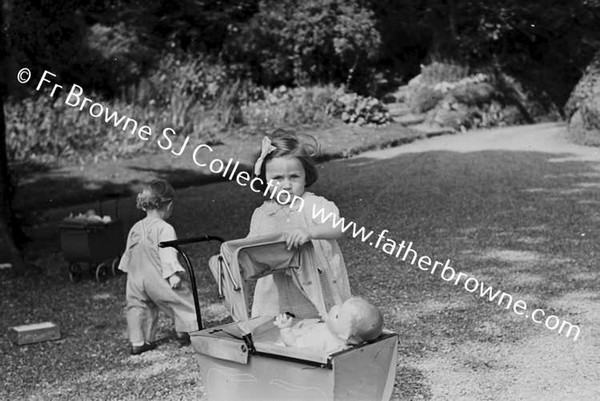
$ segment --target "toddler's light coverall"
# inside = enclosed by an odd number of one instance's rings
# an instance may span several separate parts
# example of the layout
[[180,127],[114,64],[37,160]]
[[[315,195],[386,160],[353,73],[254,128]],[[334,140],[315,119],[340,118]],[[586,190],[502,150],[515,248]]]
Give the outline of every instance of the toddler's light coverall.
[[172,226],[160,218],[146,217],[135,224],[131,229],[128,236],[126,248],[118,268],[128,274],[126,291],[128,332],[132,344],[154,341],[158,313],[159,309],[174,319],[176,332],[190,332],[198,329],[192,294],[186,280],[182,280],[181,285],[178,289],[172,289],[167,279],[173,274],[184,270],[177,259],[177,251],[173,248],[159,248],[157,243],[176,239],[176,235]]

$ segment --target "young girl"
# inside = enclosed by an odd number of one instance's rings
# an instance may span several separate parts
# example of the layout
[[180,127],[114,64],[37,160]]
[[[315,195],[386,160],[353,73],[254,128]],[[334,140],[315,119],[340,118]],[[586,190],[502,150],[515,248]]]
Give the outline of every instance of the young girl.
[[[317,263],[326,310],[347,300],[351,296],[347,273],[341,252],[336,240],[342,236],[342,231],[333,227],[329,221],[325,223],[312,216],[313,210],[323,209],[326,217],[330,212],[339,217],[339,211],[334,203],[305,190],[317,180],[318,174],[311,157],[315,156],[318,146],[316,142],[311,136],[301,136],[282,130],[277,130],[272,136],[272,140],[268,137],[264,137],[261,153],[256,162],[254,172],[265,183],[271,182],[272,195],[286,190],[291,196],[272,196],[253,212],[248,236],[256,236],[279,232],[284,232],[288,247],[298,247],[312,240]],[[284,312],[289,312],[300,318],[319,318],[319,313],[315,306],[295,283],[291,274],[284,272],[278,272],[257,280],[252,308],[252,316],[274,316]],[[301,197],[304,202],[298,202],[296,197]]]
[[158,248],[159,242],[177,239],[173,226],[164,221],[170,217],[173,209],[174,190],[168,182],[161,180],[156,180],[147,185],[137,197],[137,207],[146,212],[146,217],[135,224],[131,229],[128,236],[126,248],[118,268],[128,274],[126,291],[128,332],[131,344],[131,354],[136,355],[155,348],[154,339],[159,308],[174,319],[178,341],[183,345],[189,344],[189,332],[197,329],[197,321],[191,292],[187,284],[181,280],[179,273],[184,271],[177,258],[177,251],[173,248]]

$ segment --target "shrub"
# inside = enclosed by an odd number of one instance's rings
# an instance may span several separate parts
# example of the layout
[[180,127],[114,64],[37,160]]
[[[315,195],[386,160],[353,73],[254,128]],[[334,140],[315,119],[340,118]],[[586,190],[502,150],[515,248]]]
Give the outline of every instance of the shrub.
[[304,85],[319,82],[343,82],[367,61],[375,58],[380,42],[380,36],[376,29],[373,13],[359,4],[358,0],[311,0],[307,1],[293,0],[262,0],[259,6],[259,12],[246,24],[240,27],[240,31],[228,44],[227,52],[234,59],[251,66],[255,81],[267,85],[291,84]]
[[420,86],[417,90],[410,98],[410,106],[413,111],[417,113],[424,113],[434,108],[444,97],[443,92],[435,89],[429,86]]
[[335,96],[335,88],[331,86],[319,87],[320,86],[291,88],[281,86],[270,91],[265,89],[254,88],[250,93],[246,92],[247,100],[241,107],[245,121],[251,128],[270,128],[278,126],[289,126],[324,123],[329,120],[327,109],[328,105],[332,102]]
[[428,65],[421,66],[421,83],[431,85],[444,82],[449,83],[459,81],[469,76],[469,68],[452,62],[439,62],[435,61]]
[[342,121],[347,124],[353,125],[382,126],[392,120],[387,109],[378,99],[371,97],[364,97],[354,93],[346,93],[339,91],[334,101],[329,107],[329,112],[332,116],[341,117]]
[[[80,163],[120,157],[144,152],[155,152],[160,149],[132,134],[130,130],[123,131],[123,123],[117,128],[106,122],[104,116],[95,118],[90,115],[87,107],[80,111],[79,108],[66,105],[63,98],[52,99],[49,94],[41,94],[34,98],[28,98],[19,102],[9,101],[6,105],[7,140],[9,156],[12,162],[59,163]],[[151,101],[143,106],[128,103],[121,100],[107,100],[91,92],[85,95],[105,107],[111,113],[115,110],[119,116],[126,116],[138,121],[138,126],[145,125],[150,127],[153,133],[152,139],[156,139],[165,127],[171,127],[172,116],[170,110]],[[210,125],[210,120],[203,114],[195,114],[197,104],[191,106],[189,115],[194,117],[187,120],[194,137],[210,137],[214,130],[199,129]],[[179,140],[183,137],[182,132],[176,130]]]
[[[127,154],[137,150],[140,141],[119,129],[112,129],[100,118],[93,118],[85,111],[66,105],[62,97],[54,100],[47,94],[41,94],[37,97],[25,99],[19,102],[10,102],[6,103],[7,137],[8,150],[11,160],[19,162],[31,161],[41,163],[51,163],[61,161],[80,161],[90,157],[101,158],[111,155]],[[139,108],[116,102],[101,102],[105,106],[136,119],[140,122],[149,117]]]
[[86,35],[86,47],[85,51],[89,56],[82,60],[81,67],[76,67],[78,78],[77,83],[85,87],[111,95],[117,94],[120,89],[139,81],[141,77],[145,75],[155,56],[155,52],[140,40],[138,32],[122,22],[111,26],[103,25],[98,23],[91,26]]
[[226,69],[223,65],[204,57],[198,57],[194,58],[188,55],[177,56],[172,54],[166,54],[160,61],[156,70],[149,79],[156,91],[158,96],[157,101],[159,106],[167,108],[170,118],[169,123],[172,128],[185,133],[190,132],[197,118],[204,114],[204,108],[213,104],[220,95],[229,79]]

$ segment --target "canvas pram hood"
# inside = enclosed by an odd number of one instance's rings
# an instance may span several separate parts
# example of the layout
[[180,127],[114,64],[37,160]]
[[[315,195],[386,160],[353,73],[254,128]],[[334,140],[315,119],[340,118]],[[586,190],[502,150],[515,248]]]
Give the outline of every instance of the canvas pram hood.
[[220,254],[212,257],[209,261],[209,267],[218,285],[220,295],[224,297],[229,312],[235,321],[247,321],[249,317],[247,282],[277,272],[291,275],[294,282],[313,304],[319,313],[326,313],[326,309],[319,274],[319,268],[312,243],[309,242],[298,248],[287,249],[283,233],[258,236],[224,242],[221,246]]

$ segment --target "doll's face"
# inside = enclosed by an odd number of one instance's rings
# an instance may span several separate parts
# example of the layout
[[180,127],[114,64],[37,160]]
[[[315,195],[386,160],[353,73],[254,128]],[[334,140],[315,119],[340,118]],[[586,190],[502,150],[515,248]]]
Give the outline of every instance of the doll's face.
[[372,340],[381,334],[383,325],[383,317],[376,307],[359,298],[351,298],[342,304],[333,306],[326,317],[326,323],[330,331],[345,341],[349,344],[358,344],[366,340]]
[[334,305],[330,310],[327,316],[326,323],[332,333],[334,333],[344,340],[348,339],[351,330],[350,313],[344,313],[343,309],[341,305]]
[[304,168],[300,160],[295,157],[275,157],[267,162],[265,169],[265,174],[267,182],[271,180],[274,187],[274,191],[278,192],[282,190],[289,192],[292,195],[289,197],[282,195],[278,198],[284,200],[288,197],[290,202],[294,196],[301,197],[305,191],[306,176]]

